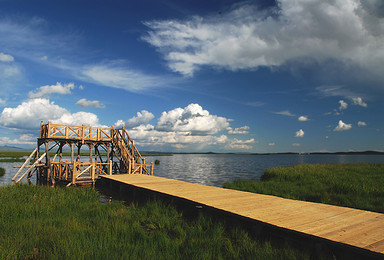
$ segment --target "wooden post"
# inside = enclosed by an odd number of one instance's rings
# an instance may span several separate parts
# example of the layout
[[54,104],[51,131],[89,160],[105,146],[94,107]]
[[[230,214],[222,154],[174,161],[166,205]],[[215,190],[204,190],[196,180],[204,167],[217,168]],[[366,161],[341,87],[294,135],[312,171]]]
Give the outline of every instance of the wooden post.
[[109,162],[108,173],[110,175],[112,175],[112,161]]
[[71,163],[75,162],[74,161],[74,148],[75,144],[73,143],[70,144],[71,148]]
[[151,175],[153,175],[153,172],[154,162],[151,162]]
[[145,158],[141,159],[143,160],[143,162],[140,173],[142,173],[142,167],[144,167],[146,171],[146,159]]
[[52,122],[48,121],[48,125],[47,134],[47,138],[50,138],[50,127],[51,123]]
[[85,127],[84,123],[82,126],[82,143],[84,143]]
[[108,174],[111,175],[111,168],[110,153],[110,146],[109,144],[105,145],[107,146],[107,156],[108,170]]
[[77,173],[77,161],[74,161],[73,164],[72,179],[72,184],[75,184]]
[[49,144],[46,140],[45,142],[45,146],[46,160],[46,170],[47,184],[49,184],[49,181],[51,177],[50,175],[51,171],[50,157],[49,154]]
[[68,180],[68,174],[69,170],[68,167],[69,169],[69,164],[68,160],[66,160],[65,173],[66,176],[65,179]]
[[44,135],[43,131],[44,133],[43,125],[43,121],[41,121],[40,134],[40,138],[43,138],[43,133]]
[[91,177],[94,184],[95,174],[95,169],[96,165],[95,164],[97,163],[93,162],[92,164]]
[[132,172],[135,171],[135,161],[133,157],[132,160]]

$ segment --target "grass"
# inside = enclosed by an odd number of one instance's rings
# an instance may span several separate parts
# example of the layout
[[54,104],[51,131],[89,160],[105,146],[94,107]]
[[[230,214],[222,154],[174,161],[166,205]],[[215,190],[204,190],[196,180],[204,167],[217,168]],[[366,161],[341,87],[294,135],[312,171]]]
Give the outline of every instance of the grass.
[[113,201],[107,204],[100,203],[99,195],[92,188],[50,188],[23,184],[0,187],[0,259],[101,259],[281,259],[309,259],[307,254],[285,247],[279,249],[267,241],[262,242],[254,240],[242,229],[233,228],[227,229],[223,222],[213,222],[211,218],[201,215],[195,219],[186,221],[181,214],[172,206],[156,201],[149,202],[142,206],[131,204],[126,208],[121,202]]
[[33,151],[16,151],[18,152],[2,151],[4,152],[0,152],[0,157],[6,157],[19,158],[30,155],[30,153]]
[[4,175],[5,175],[5,169],[0,167],[0,177]]
[[301,200],[343,206],[384,213],[384,191],[383,187],[384,179],[384,164],[374,164],[362,163],[360,164],[335,164],[313,165],[299,165],[288,167],[274,168],[266,170],[260,181],[246,180],[237,180],[232,183],[225,183],[223,187],[257,193],[273,195],[291,199]]

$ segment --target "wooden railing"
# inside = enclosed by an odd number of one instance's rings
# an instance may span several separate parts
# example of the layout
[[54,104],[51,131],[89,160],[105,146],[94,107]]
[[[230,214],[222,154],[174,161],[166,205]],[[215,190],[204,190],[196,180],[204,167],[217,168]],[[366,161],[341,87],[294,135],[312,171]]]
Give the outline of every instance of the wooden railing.
[[67,125],[59,124],[52,124],[49,120],[48,124],[41,123],[40,139],[41,138],[66,139],[80,140],[99,141],[112,141],[113,131],[114,133],[114,127],[94,127],[82,125],[82,126]]
[[78,183],[80,181],[85,180],[94,182],[100,175],[112,175],[112,162],[107,163],[95,162],[80,162],[76,161],[72,162],[65,161],[67,162],[51,162],[52,169],[51,173],[54,180],[64,180],[68,181],[72,184]]

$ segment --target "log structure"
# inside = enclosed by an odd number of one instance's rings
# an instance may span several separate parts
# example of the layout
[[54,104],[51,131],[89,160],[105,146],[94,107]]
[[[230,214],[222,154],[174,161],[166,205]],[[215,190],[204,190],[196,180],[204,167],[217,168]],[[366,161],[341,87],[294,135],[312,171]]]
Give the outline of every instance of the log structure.
[[[30,179],[35,172],[37,175],[37,182],[40,183],[54,184],[58,182],[63,182],[68,184],[66,185],[94,184],[100,175],[108,175],[124,173],[133,174],[142,174],[153,175],[153,163],[147,164],[136,147],[134,142],[130,137],[124,127],[117,129],[113,127],[102,127],[80,126],[46,123],[41,122],[40,136],[37,140],[37,147],[26,160],[15,175],[12,180],[17,183],[26,177]],[[66,147],[70,152],[70,160],[63,160],[63,151]]]

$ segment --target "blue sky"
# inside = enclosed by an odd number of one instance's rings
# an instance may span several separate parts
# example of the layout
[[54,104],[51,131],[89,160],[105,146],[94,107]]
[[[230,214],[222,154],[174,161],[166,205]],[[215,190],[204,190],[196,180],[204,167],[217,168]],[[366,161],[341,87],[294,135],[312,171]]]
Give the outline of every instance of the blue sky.
[[334,0],[218,1],[151,1],[147,0],[133,1],[114,0],[108,1],[37,1],[0,0],[0,144],[30,148],[35,147],[41,121],[68,124],[126,127],[141,150],[188,152],[290,152],[384,150],[384,4],[379,0]]

